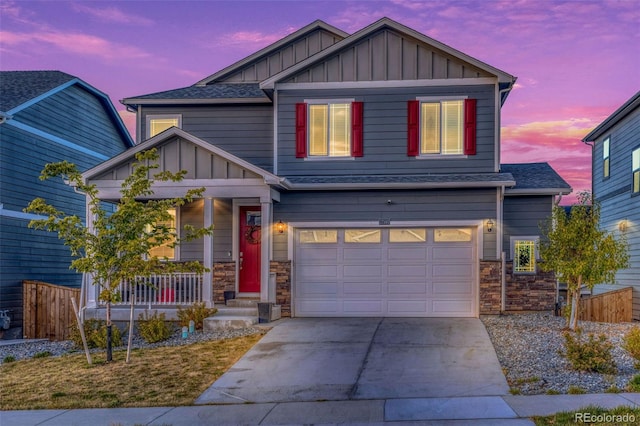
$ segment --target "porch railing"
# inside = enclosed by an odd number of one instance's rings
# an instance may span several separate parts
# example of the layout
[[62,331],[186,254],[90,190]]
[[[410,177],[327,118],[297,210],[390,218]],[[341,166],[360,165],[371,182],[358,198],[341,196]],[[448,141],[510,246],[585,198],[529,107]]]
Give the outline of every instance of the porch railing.
[[118,288],[120,295],[120,301],[114,305],[130,305],[132,301],[137,305],[189,305],[203,301],[203,274],[197,273],[174,273],[172,274],[164,274],[152,275],[148,277],[139,277],[132,281],[126,281],[121,282]]

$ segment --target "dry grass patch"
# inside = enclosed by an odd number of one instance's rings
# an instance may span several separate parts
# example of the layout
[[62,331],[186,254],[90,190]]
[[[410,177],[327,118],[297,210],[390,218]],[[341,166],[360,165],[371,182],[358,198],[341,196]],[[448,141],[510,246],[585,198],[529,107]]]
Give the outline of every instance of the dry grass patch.
[[104,353],[94,354],[94,365],[88,365],[84,354],[70,355],[57,358],[34,359],[2,364],[0,368],[0,410],[40,409],[99,408],[157,406],[178,406],[189,405],[258,341],[263,333],[231,339],[197,343],[191,345],[151,349],[133,350],[130,364],[125,364],[126,351],[114,352],[113,363],[106,363]]

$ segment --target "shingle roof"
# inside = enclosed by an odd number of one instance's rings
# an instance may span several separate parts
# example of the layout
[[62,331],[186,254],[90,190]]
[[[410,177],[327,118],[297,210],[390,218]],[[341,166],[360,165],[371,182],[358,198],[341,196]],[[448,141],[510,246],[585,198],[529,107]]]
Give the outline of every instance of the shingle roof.
[[424,187],[458,187],[471,186],[475,187],[484,186],[492,187],[504,185],[512,185],[514,180],[512,175],[508,173],[476,173],[472,174],[433,174],[411,175],[370,175],[366,176],[358,175],[324,176],[311,176],[289,177],[285,180],[293,187],[298,188],[316,186],[363,187],[402,186],[413,187],[417,186]]
[[0,71],[0,111],[8,111],[55,88],[76,78],[73,76],[60,71]]
[[265,93],[259,88],[259,83],[217,83],[204,86],[192,86],[160,92],[127,98],[122,101],[124,104],[131,105],[139,103],[148,103],[153,100],[190,101],[202,101],[214,99],[260,99],[269,100]]
[[512,191],[523,190],[549,190],[550,193],[557,190],[561,190],[567,193],[571,191],[571,187],[547,162],[541,163],[507,164],[501,164],[501,171],[504,173],[511,173],[515,179],[516,183],[515,187],[510,188]]

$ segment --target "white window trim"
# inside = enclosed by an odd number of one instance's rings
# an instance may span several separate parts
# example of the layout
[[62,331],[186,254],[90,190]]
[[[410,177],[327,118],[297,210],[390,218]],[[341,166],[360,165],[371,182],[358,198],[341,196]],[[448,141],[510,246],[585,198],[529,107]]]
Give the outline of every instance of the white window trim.
[[[602,179],[605,180],[609,179],[611,176],[611,137],[607,136],[603,141],[602,146],[602,162],[603,172]],[[605,176],[605,165],[608,161],[608,170]],[[607,154],[605,158],[605,145],[607,148]]]
[[178,123],[177,127],[182,129],[182,114],[152,114],[146,116],[146,126],[145,131],[146,139],[150,138],[150,131],[151,121],[157,119],[177,119]]
[[356,160],[351,154],[343,156],[333,156],[327,155],[323,156],[313,155],[310,154],[310,140],[309,133],[310,129],[309,120],[309,105],[318,105],[341,104],[351,104],[355,102],[355,98],[331,98],[327,99],[316,98],[312,99],[304,99],[303,101],[307,106],[307,135],[306,139],[308,155],[304,159],[304,161],[333,161]]
[[638,161],[640,163],[640,146],[637,147],[632,149],[631,152],[631,192],[632,196],[637,196],[640,192],[640,191],[634,191],[634,183],[635,173],[640,172],[640,164],[639,164],[637,168],[634,168],[634,154],[638,153],[637,154],[639,158]]
[[[175,211],[175,227],[178,241],[181,237],[181,214],[180,216],[181,209],[178,207],[172,207]],[[181,257],[180,256],[180,244],[176,244],[174,248],[174,257],[171,259],[167,259],[166,262],[180,262]],[[165,261],[164,259],[160,259],[160,261]]]
[[538,262],[540,261],[539,248],[540,236],[531,235],[527,236],[510,236],[510,260],[515,263],[514,255],[515,253],[515,241],[534,241],[535,245],[535,270],[531,272],[516,272],[515,269],[511,273],[518,275],[533,275],[537,274],[538,268]]
[[[469,98],[468,96],[462,95],[460,96],[424,96],[416,97],[416,100],[420,102],[419,111],[419,123],[418,128],[420,133],[419,142],[419,154],[415,158],[419,160],[423,160],[428,159],[428,160],[439,159],[465,159],[469,157],[463,153],[459,154],[426,153],[422,153],[422,118],[421,109],[422,103],[432,103],[446,101],[463,101]],[[464,153],[464,127],[463,129],[463,134],[462,147]],[[464,125],[464,105],[463,108],[463,115],[462,124]]]

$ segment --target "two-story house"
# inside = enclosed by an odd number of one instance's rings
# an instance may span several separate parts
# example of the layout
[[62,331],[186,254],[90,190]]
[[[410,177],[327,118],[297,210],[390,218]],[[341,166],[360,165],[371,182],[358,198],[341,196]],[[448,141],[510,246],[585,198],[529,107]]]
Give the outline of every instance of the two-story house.
[[42,197],[59,209],[81,217],[85,216],[85,199],[83,195],[76,194],[60,180],[42,182],[38,178],[46,163],[66,160],[74,163],[82,170],[88,169],[133,146],[133,141],[108,96],[77,77],[58,71],[2,71],[0,75],[0,309],[8,309],[12,326],[20,327],[22,323],[22,280],[38,280],[73,287],[80,287],[82,276],[69,268],[71,260],[69,250],[55,234],[28,229],[28,222],[38,216],[24,213],[23,209],[36,197]]
[[[555,299],[553,274],[539,273],[537,263],[538,223],[549,215],[556,196],[571,192],[568,184],[546,163],[500,165],[500,110],[517,78],[385,17],[351,35],[319,20],[189,87],[123,99],[130,110],[136,111],[139,145],[86,172],[84,178],[97,185],[104,200],[116,200],[120,183],[129,174],[135,153],[154,147],[160,151],[160,169],[188,171],[181,185],[156,185],[155,196],[161,199],[188,187],[206,187],[205,198],[175,211],[175,224],[215,225],[213,237],[157,253],[175,261],[200,260],[212,271],[195,280],[197,289],[171,278],[154,281],[157,293],[139,302],[158,305],[193,301],[222,302],[224,291],[280,304],[284,316],[475,316],[507,310],[552,309]],[[99,307],[94,292],[87,302],[89,307]],[[176,292],[167,299],[165,289]]]
[[593,197],[601,205],[601,227],[609,231],[624,234],[629,244],[629,268],[618,271],[616,278],[616,286],[606,285],[599,285],[594,288],[595,294],[625,286],[633,286],[633,307],[632,316],[634,320],[640,320],[640,92],[638,92],[583,138],[583,142],[590,144],[592,148],[592,189]]

